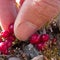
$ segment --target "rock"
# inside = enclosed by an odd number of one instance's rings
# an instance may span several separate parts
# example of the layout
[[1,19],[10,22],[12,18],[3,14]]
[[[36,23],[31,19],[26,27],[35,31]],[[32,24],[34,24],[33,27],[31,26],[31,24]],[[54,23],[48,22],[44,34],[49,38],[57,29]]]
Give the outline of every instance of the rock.
[[44,60],[43,55],[38,55],[40,56],[37,56],[30,60]]
[[24,49],[24,52],[28,55],[26,56],[30,56],[31,58],[35,58],[34,57],[39,55],[40,54],[38,50],[36,50],[34,46],[31,44],[27,45]]
[[1,56],[0,59],[0,60],[4,60]]
[[22,60],[19,58],[15,57],[11,57],[7,60]]
[[50,59],[52,60],[57,60],[55,57],[53,58]]

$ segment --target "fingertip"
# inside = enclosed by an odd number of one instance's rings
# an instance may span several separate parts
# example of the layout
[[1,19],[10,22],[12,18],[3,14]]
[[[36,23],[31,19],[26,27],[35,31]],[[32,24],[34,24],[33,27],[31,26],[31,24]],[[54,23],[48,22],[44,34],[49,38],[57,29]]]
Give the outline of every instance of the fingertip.
[[15,26],[17,25],[14,25],[14,31],[15,35],[20,41],[24,41],[28,39],[37,29],[37,26],[27,21],[21,24],[16,27]]

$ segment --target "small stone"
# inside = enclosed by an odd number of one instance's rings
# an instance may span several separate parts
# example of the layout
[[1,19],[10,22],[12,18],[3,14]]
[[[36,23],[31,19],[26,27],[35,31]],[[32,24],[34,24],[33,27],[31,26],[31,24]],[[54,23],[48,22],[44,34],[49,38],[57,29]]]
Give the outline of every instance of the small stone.
[[57,60],[55,57],[53,58],[50,59],[52,60]]
[[43,55],[38,55],[40,56],[37,56],[30,60],[44,60]]
[[47,29],[43,28],[43,34],[46,34],[46,30]]
[[0,60],[4,60],[4,58],[0,57]]
[[15,57],[11,57],[7,60],[22,60],[19,58]]

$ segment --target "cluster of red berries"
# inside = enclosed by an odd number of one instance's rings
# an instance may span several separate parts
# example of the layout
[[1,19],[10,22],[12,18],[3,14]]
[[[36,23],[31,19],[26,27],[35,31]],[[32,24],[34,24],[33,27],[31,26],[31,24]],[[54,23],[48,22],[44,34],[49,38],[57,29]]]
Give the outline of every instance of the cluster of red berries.
[[49,35],[48,34],[44,34],[40,35],[41,34],[33,34],[31,38],[30,39],[30,43],[36,46],[38,50],[43,50],[45,47],[45,41],[46,43],[49,39]]
[[12,46],[12,42],[14,42],[16,38],[15,38],[13,30],[14,27],[13,24],[11,24],[8,29],[8,31],[4,31],[6,30],[0,32],[0,52],[3,54],[8,54],[8,49]]

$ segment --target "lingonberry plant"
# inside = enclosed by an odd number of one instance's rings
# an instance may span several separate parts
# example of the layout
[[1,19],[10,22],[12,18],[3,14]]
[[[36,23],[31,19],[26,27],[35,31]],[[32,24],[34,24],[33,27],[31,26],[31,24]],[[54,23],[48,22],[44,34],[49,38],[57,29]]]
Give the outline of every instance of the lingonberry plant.
[[13,31],[13,27],[14,29],[13,25],[15,24],[10,24],[10,26],[9,26],[7,31],[5,31],[5,30],[0,32],[0,38],[1,36],[0,41],[0,52],[3,54],[8,54],[8,49],[12,46],[12,42],[14,42],[16,38],[15,37]]
[[[59,52],[60,52],[60,49],[58,53],[58,49],[60,46],[57,48],[57,39],[55,35],[57,34],[58,35],[59,32],[60,32],[59,29],[56,28],[52,26],[51,27],[53,27],[53,29],[52,29],[53,31],[51,32],[51,30],[49,30],[49,31],[47,30],[46,32],[48,31],[48,33],[45,34],[43,34],[44,33],[40,34],[40,33],[38,33],[37,32],[34,34],[28,39],[29,40],[23,43],[21,42],[18,42],[18,44],[13,45],[13,42],[16,40],[16,37],[14,36],[14,32],[13,29],[14,29],[14,24],[13,23],[9,25],[8,30],[7,31],[5,30],[0,32],[0,54],[5,54],[6,55],[10,54],[11,52],[13,54],[17,52],[18,54],[23,53],[19,49],[21,49],[24,52],[23,49],[24,49],[23,46],[25,47],[26,45],[32,44],[34,47],[33,49],[36,48],[38,51],[40,51],[43,55],[46,56],[47,58],[49,58],[48,60],[51,60],[51,58],[53,58],[54,57],[55,58],[55,57],[58,58]],[[20,5],[22,5],[24,1],[24,0],[20,0]],[[50,39],[50,34],[54,37],[52,39]],[[60,60],[60,59],[56,59],[56,60]],[[23,45],[23,46],[20,46],[20,45]],[[29,50],[26,48],[26,50]],[[24,43],[26,43],[26,45]],[[21,56],[19,55],[19,57]],[[47,34],[50,33],[50,34]],[[11,49],[11,50],[8,50]],[[16,48],[16,47],[18,47]],[[28,53],[28,54],[30,54]],[[18,0],[19,1],[19,0]],[[58,31],[59,31],[59,32]],[[58,33],[57,33],[58,32]],[[54,36],[53,36],[54,35]],[[15,42],[16,43],[16,42]],[[24,45],[23,44],[24,44]],[[12,48],[13,48],[13,49]],[[15,48],[15,49],[14,48]],[[19,50],[19,51],[18,50]],[[9,52],[10,51],[10,52]],[[26,51],[25,51],[26,52]],[[33,54],[34,55],[34,54]],[[60,57],[60,56],[59,56]],[[20,60],[21,60],[21,59]],[[22,59],[23,60],[23,59]],[[27,60],[28,60],[28,59]],[[29,59],[30,60],[30,59]]]

